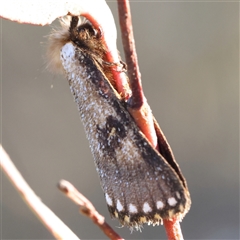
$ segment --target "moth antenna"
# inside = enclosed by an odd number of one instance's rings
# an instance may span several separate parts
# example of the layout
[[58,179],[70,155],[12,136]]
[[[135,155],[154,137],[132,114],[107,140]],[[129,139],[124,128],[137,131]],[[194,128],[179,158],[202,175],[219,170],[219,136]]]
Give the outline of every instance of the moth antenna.
[[70,38],[73,39],[71,38],[75,39],[77,35],[77,28],[79,20],[79,17],[74,16],[73,18],[72,16],[72,19],[70,23],[69,34],[70,32]]

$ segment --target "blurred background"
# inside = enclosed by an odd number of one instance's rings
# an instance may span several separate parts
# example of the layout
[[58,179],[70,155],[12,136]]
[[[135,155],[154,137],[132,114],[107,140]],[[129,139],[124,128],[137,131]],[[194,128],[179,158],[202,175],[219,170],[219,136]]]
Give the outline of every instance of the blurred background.
[[[239,239],[239,3],[215,2],[167,2],[152,1],[137,2],[131,1],[131,7],[135,38],[144,91],[153,112],[168,140],[187,180],[192,199],[192,208],[181,224],[185,239]],[[47,39],[52,27],[58,25],[57,20],[50,26],[42,27],[19,24],[1,19],[2,46],[1,51],[2,61],[1,86],[2,90],[1,103],[1,140],[4,147],[21,173],[43,202],[53,210],[81,239],[106,239],[99,229],[88,219],[78,213],[78,208],[57,190],[56,185],[61,178],[71,182],[87,197],[91,200],[100,213],[104,215],[112,227],[123,237],[127,239],[166,239],[164,227],[145,226],[142,232],[131,232],[125,228],[120,228],[118,221],[110,219],[88,144],[79,118],[77,109],[65,78],[48,72],[44,58]],[[52,235],[47,231],[25,204],[6,177],[2,174],[1,181],[1,239],[53,239]],[[107,1],[113,13],[117,26],[118,18],[116,1]],[[120,33],[118,27],[118,47],[123,58]]]

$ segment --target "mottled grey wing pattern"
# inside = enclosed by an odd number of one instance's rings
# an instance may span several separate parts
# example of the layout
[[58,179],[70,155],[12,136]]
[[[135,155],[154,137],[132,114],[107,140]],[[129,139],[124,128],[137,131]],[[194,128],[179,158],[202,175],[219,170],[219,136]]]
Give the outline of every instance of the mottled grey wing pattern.
[[68,43],[62,48],[61,55],[64,68],[77,104],[95,162],[97,171],[99,175],[101,184],[111,216],[119,219],[122,224],[131,227],[138,227],[145,223],[160,224],[163,218],[169,219],[173,217],[181,219],[189,209],[190,205],[190,197],[187,188],[176,172],[162,156],[157,151],[153,149],[148,141],[143,135],[135,123],[127,110],[124,102],[120,100],[119,94],[115,91],[94,59],[72,43]]

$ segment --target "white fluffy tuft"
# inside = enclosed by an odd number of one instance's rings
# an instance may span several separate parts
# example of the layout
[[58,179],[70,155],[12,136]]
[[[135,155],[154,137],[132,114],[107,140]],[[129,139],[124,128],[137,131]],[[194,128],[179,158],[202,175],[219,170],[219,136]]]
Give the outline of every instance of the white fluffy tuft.
[[[60,53],[62,48],[66,43],[70,42],[70,36],[69,29],[71,18],[72,17],[68,16],[61,19],[60,20],[60,27],[52,30],[52,31],[48,37],[47,54],[46,53],[47,59],[47,69],[55,73],[64,73],[64,71],[60,57]],[[81,24],[81,20],[79,18],[79,24]]]
[[64,71],[60,57],[60,53],[61,49],[66,43],[70,41],[69,26],[70,22],[67,22],[67,18],[66,20],[65,18],[60,20],[60,22],[61,26],[57,29],[53,29],[52,31],[48,37],[47,54],[47,61],[48,61],[47,65],[47,69],[55,73],[64,73]]

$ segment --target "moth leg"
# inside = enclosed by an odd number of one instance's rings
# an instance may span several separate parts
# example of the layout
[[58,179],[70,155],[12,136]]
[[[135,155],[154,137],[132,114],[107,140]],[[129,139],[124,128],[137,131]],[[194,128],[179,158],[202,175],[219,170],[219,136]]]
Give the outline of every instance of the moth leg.
[[121,72],[125,72],[126,74],[127,70],[127,64],[121,60],[119,61],[121,62],[117,63],[104,61],[101,62],[105,65],[111,67],[118,67],[122,69],[120,71],[118,68],[114,69],[114,71]]

